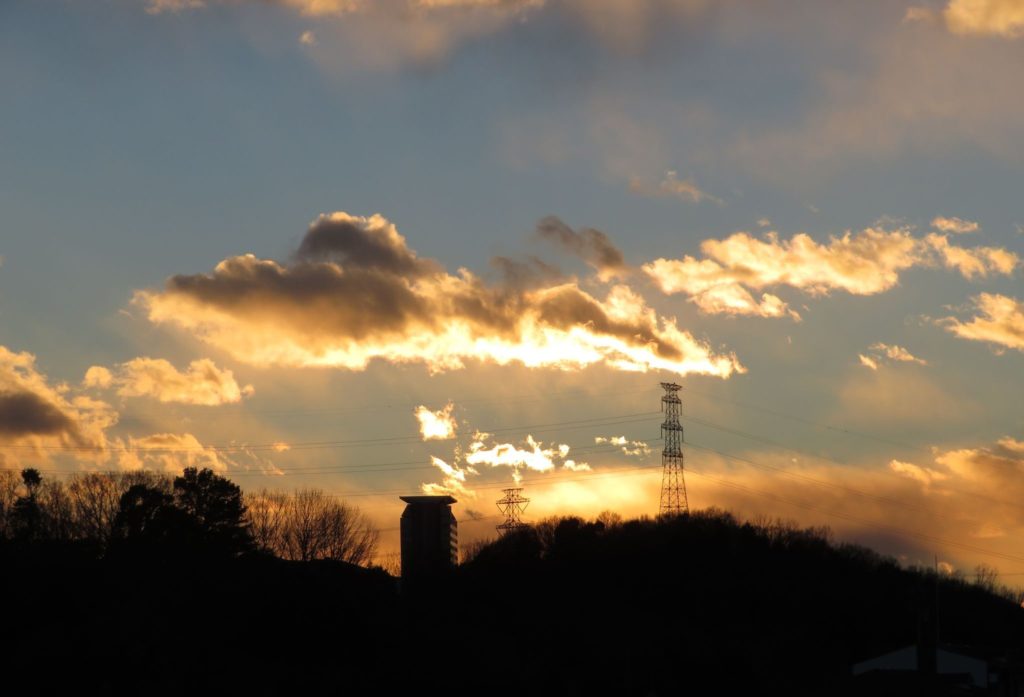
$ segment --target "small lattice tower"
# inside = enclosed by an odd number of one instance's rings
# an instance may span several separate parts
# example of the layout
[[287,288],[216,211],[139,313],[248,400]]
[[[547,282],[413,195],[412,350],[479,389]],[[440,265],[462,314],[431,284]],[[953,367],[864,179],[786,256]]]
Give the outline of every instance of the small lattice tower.
[[677,515],[689,512],[684,473],[684,459],[682,450],[683,436],[683,428],[680,422],[681,410],[681,401],[678,393],[681,388],[679,384],[662,382],[661,386],[665,391],[661,401],[665,418],[661,427],[664,446],[662,455],[663,467],[663,475],[660,498],[659,515]]
[[496,527],[499,533],[503,535],[511,531],[526,527],[526,523],[522,522],[521,517],[530,500],[521,495],[522,488],[508,488],[502,490],[505,496],[496,502],[498,508],[505,517],[505,521]]

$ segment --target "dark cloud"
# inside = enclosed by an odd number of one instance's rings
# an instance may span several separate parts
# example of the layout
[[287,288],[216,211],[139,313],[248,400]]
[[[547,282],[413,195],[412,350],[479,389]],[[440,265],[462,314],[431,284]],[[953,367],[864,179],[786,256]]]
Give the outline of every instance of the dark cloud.
[[0,435],[17,438],[34,435],[58,435],[64,433],[77,436],[77,428],[73,421],[58,407],[36,394],[29,392],[9,392],[0,394]]
[[334,261],[344,266],[351,264],[366,269],[372,269],[404,275],[417,275],[437,272],[440,268],[432,262],[421,260],[407,246],[405,240],[390,222],[377,214],[368,218],[351,216],[342,212],[337,212],[330,215],[322,215],[311,224],[296,253],[296,259],[306,261]]
[[503,256],[493,256],[489,263],[499,272],[503,285],[512,288],[532,288],[553,283],[566,278],[559,268],[546,262],[535,256],[531,255],[524,261],[518,260]]
[[591,228],[582,228],[575,231],[556,216],[548,216],[538,222],[536,230],[539,236],[556,244],[581,258],[600,272],[607,273],[623,270],[626,266],[622,252],[613,244],[604,232]]
[[[316,221],[290,264],[245,255],[222,260],[211,273],[171,277],[163,292],[140,292],[137,296],[152,321],[174,323],[246,362],[265,365],[322,365],[362,369],[374,358],[397,362],[421,362],[433,370],[460,368],[469,360],[576,369],[599,362],[621,370],[663,369],[683,374],[700,373],[724,376],[743,369],[732,354],[715,354],[707,344],[678,328],[674,320],[658,317],[635,292],[623,285],[613,287],[604,301],[589,294],[572,281],[553,280],[557,270],[537,258],[525,263],[499,258],[492,263],[505,274],[505,284],[489,285],[466,269],[449,275],[437,261],[419,259],[389,222],[377,215],[369,220],[335,212]],[[584,239],[601,241],[597,235],[584,235]]]

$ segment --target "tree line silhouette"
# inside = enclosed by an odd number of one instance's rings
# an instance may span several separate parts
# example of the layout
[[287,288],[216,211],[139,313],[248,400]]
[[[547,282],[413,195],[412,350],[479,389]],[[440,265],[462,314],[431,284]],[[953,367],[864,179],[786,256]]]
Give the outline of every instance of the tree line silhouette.
[[804,528],[767,517],[744,522],[721,510],[708,509],[677,517],[625,519],[609,511],[592,520],[573,516],[544,519],[498,539],[465,546],[463,563],[434,585],[410,592],[382,569],[367,566],[377,535],[358,511],[317,490],[242,493],[236,484],[208,470],[187,469],[178,477],[150,473],[78,474],[60,483],[32,470],[0,474],[0,597],[6,600],[0,651],[43,691],[167,694],[216,691],[259,694],[386,694],[435,690],[452,695],[659,695],[751,693],[767,689],[790,695],[848,694],[851,664],[919,641],[923,619],[937,610],[941,624],[938,640],[1017,665],[1024,661],[1024,616],[1019,599],[988,569],[975,580],[902,565],[865,547],[834,542],[826,528]]
[[0,470],[0,540],[10,552],[72,546],[96,556],[205,557],[228,559],[248,554],[268,554],[286,560],[308,561],[328,559],[363,565],[372,560],[380,534],[357,508],[338,500],[319,489],[301,489],[291,493],[263,490],[245,495],[237,485],[209,469],[185,468],[179,477],[146,471],[73,474],[65,481],[42,477],[38,470],[29,468],[18,471]]

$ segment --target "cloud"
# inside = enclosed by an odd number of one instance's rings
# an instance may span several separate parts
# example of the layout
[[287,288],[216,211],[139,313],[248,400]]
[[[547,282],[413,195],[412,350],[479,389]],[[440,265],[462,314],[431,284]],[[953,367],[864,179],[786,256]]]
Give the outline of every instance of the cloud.
[[642,457],[651,454],[651,449],[647,443],[643,441],[632,441],[625,438],[625,436],[610,436],[612,437],[597,436],[594,440],[595,444],[607,444],[619,447],[624,455],[631,456]]
[[86,387],[107,388],[116,386],[118,395],[125,397],[150,397],[164,403],[177,403],[212,406],[239,402],[245,396],[249,396],[255,392],[251,384],[240,388],[231,370],[217,368],[211,359],[194,360],[190,363],[186,372],[179,372],[168,360],[140,357],[116,366],[116,374],[102,366],[91,366],[86,373],[84,383]]
[[867,356],[863,354],[858,354],[858,357],[861,364],[870,369],[874,371],[878,371],[878,362],[874,358]]
[[969,395],[948,390],[944,386],[940,371],[886,369],[887,357],[875,354],[864,356],[877,367],[873,370],[851,370],[845,373],[833,391],[837,400],[828,417],[831,421],[847,423],[850,428],[887,432],[894,428],[926,430],[930,428],[963,423],[984,413],[983,407]]
[[223,472],[236,465],[234,461],[216,448],[205,446],[191,433],[176,434],[172,433],[159,433],[137,438],[129,437],[124,441],[119,441],[116,456],[118,466],[124,470],[150,469],[171,472],[179,472],[186,467],[209,468],[218,472]]
[[314,31],[308,30],[302,33],[299,40],[302,45],[307,46],[317,46],[317,41]]
[[449,402],[442,410],[433,411],[422,405],[416,407],[414,412],[419,424],[420,433],[423,440],[446,440],[456,437],[457,424],[453,416],[454,402]]
[[971,35],[992,35],[1007,38],[1018,38],[1024,34],[1024,0],[951,0],[942,13],[948,27],[953,33]]
[[938,216],[932,220],[931,225],[933,228],[945,233],[960,234],[966,234],[978,232],[981,226],[976,222],[966,220],[956,217],[946,217]]
[[335,262],[343,266],[352,265],[361,268],[409,276],[420,276],[436,272],[438,268],[433,262],[421,260],[408,247],[405,239],[389,221],[378,214],[366,218],[349,215],[343,211],[319,216],[310,226],[295,255],[299,261],[312,261]]
[[967,278],[995,273],[1011,274],[1020,261],[1016,255],[1003,249],[984,247],[969,249],[950,244],[947,236],[932,233],[923,238],[915,238],[908,229],[886,230],[878,227],[830,238],[827,244],[818,243],[804,232],[783,241],[775,232],[767,232],[762,239],[741,231],[721,240],[707,239],[701,244],[704,260],[686,255],[682,260],[658,259],[643,265],[642,269],[665,294],[685,293],[705,313],[777,317],[788,316],[799,320],[799,315],[777,296],[766,293],[757,301],[748,289],[760,290],[775,286],[789,286],[817,296],[840,290],[856,295],[872,295],[886,291],[898,284],[900,272],[916,266],[944,265],[958,270]]
[[653,185],[635,176],[630,179],[629,187],[631,192],[645,197],[672,197],[697,203],[708,201],[723,205],[723,200],[709,194],[698,187],[691,176],[681,181],[676,171],[669,170],[657,185]]
[[[362,39],[348,55],[358,56],[360,49],[376,50],[371,63],[381,65],[386,53],[395,54],[393,60],[405,58],[435,60],[461,41],[511,28],[540,14],[570,30],[578,30],[601,45],[620,53],[635,53],[644,49],[650,37],[666,26],[690,22],[706,13],[713,4],[707,0],[248,0],[249,4],[268,2],[296,12],[301,16],[317,20],[321,26],[332,25],[339,33],[339,45],[342,37]],[[247,0],[147,0],[146,11],[153,15],[199,9],[212,5],[245,5]]]
[[54,453],[64,449],[81,450],[80,459],[92,460],[102,456],[107,444],[105,430],[117,422],[118,414],[107,403],[71,393],[67,385],[50,383],[47,377],[37,369],[35,356],[27,352],[16,353],[0,345],[0,440],[0,460],[19,462],[30,460],[46,460]]
[[[1000,89],[993,86],[1016,84],[1021,47],[1018,41],[965,40],[966,36],[948,31],[950,13],[914,11],[909,22],[893,22],[891,12],[876,4],[877,13],[860,5],[857,18],[835,3],[801,7],[801,17],[780,11],[780,19],[798,28],[800,38],[823,37],[836,43],[833,50],[819,45],[805,86],[811,99],[794,108],[790,118],[775,124],[750,123],[717,152],[730,151],[734,160],[759,177],[802,188],[819,185],[823,179],[859,166],[873,167],[908,158],[941,158],[955,163],[965,152],[1018,164],[1024,155],[1024,122],[1015,116],[1024,108],[1024,95],[1020,90]],[[981,23],[976,27],[1009,26],[1006,22]],[[967,6],[954,1],[949,8]],[[989,3],[967,3],[981,8]]]
[[151,14],[174,13],[180,12],[186,10],[202,8],[206,6],[205,0],[148,0],[145,11]]
[[628,371],[664,370],[682,375],[698,373],[724,377],[745,370],[733,354],[722,354],[678,327],[674,318],[659,317],[633,289],[615,284],[602,301],[569,282],[528,290],[489,286],[466,268],[451,276],[435,261],[419,259],[392,226],[379,216],[360,218],[338,212],[315,220],[292,262],[282,263],[248,254],[222,260],[211,273],[173,276],[162,291],[137,291],[135,299],[153,323],[174,325],[225,351],[238,360],[256,365],[329,366],[362,371],[374,358],[395,363],[422,363],[434,372],[463,368],[468,361],[574,370],[597,364]]
[[934,482],[942,481],[948,479],[948,475],[941,471],[926,467],[919,466],[915,464],[894,459],[889,462],[889,468],[894,472],[919,482],[927,488]]
[[594,268],[602,279],[608,279],[625,270],[626,266],[622,252],[613,244],[604,232],[591,228],[572,229],[556,216],[547,216],[537,223],[537,235],[580,257]]
[[915,356],[906,349],[897,345],[889,345],[881,342],[877,342],[869,347],[869,355],[859,354],[859,359],[861,364],[873,370],[877,370],[884,361],[909,362],[921,365],[928,365],[927,361],[919,358]]
[[485,464],[493,467],[511,467],[513,479],[517,485],[521,482],[521,468],[543,473],[553,471],[558,465],[559,460],[564,469],[574,471],[589,470],[587,463],[579,463],[567,458],[571,447],[563,444],[545,447],[528,434],[525,442],[526,448],[521,448],[511,443],[499,443],[488,446],[484,440],[476,440],[470,445],[464,461],[471,465]]
[[964,248],[950,244],[947,236],[932,234],[925,236],[925,241],[938,253],[944,265],[948,268],[956,269],[967,279],[997,274],[1011,275],[1020,262],[1017,254],[1001,248],[987,247]]
[[477,474],[476,470],[470,467],[466,468],[451,465],[436,456],[431,456],[431,463],[441,471],[443,478],[441,483],[425,483],[421,485],[421,490],[427,495],[446,495],[459,496],[465,498],[475,498],[476,492],[466,487],[466,477],[470,474]]
[[974,317],[969,321],[965,322],[953,317],[949,317],[939,320],[939,324],[961,338],[992,343],[1002,347],[1024,351],[1024,303],[1014,298],[997,294],[982,293],[972,299],[975,307],[981,314]]

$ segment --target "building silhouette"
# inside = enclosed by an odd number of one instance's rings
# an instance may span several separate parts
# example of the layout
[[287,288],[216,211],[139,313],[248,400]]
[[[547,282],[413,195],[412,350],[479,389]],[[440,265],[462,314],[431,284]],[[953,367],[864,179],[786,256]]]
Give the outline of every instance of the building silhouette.
[[443,575],[457,565],[458,555],[457,522],[450,508],[457,500],[450,496],[400,496],[407,505],[401,517],[401,564],[403,580],[434,578]]

